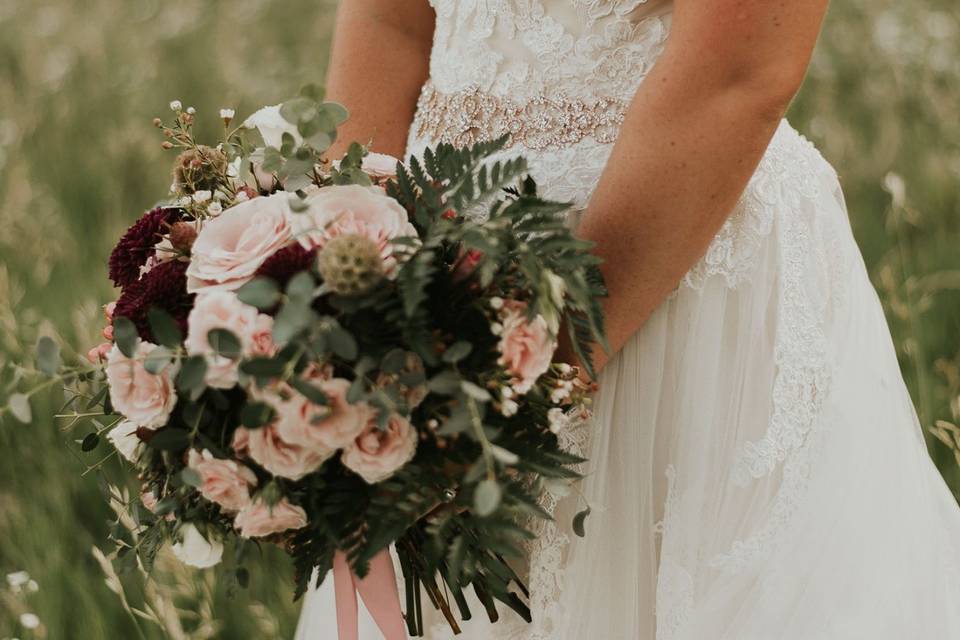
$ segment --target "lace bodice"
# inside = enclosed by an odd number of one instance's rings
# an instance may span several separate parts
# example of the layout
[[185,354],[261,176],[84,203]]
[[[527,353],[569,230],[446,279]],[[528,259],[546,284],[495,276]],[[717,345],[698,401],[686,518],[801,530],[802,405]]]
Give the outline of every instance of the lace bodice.
[[542,96],[564,95],[579,99],[608,98],[629,100],[661,51],[669,26],[670,0],[431,0],[437,14],[430,78],[438,90],[447,93],[474,89],[520,101]]

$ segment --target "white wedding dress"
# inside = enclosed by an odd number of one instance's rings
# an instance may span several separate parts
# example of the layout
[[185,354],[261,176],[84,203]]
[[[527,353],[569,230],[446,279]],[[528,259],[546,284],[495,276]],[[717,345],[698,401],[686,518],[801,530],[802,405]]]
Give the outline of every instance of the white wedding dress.
[[[492,627],[479,609],[461,637],[474,639],[627,640],[919,640],[960,639],[960,511],[927,454],[920,427],[899,370],[888,327],[851,232],[837,174],[812,146],[784,121],[735,210],[706,253],[669,298],[602,373],[592,422],[566,431],[568,443],[588,457],[582,489],[593,510],[581,540],[569,531],[580,498],[548,499],[557,523],[544,524],[531,551],[529,574],[533,623],[528,625],[507,613]],[[669,37],[672,7],[670,0],[432,0],[437,16],[430,80],[423,92],[409,142],[410,154],[442,140],[462,144],[511,131],[513,144],[503,155],[524,154],[545,195],[584,208],[603,169],[624,110]],[[336,638],[331,581],[309,595],[297,638]],[[381,637],[366,618],[362,640]],[[439,620],[431,639],[451,636]]]

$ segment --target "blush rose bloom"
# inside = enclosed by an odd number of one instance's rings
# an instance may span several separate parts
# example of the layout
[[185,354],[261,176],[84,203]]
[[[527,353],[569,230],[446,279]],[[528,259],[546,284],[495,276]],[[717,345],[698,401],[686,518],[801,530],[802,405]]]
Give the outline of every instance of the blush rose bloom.
[[196,472],[200,476],[201,484],[199,491],[204,498],[219,505],[226,511],[239,511],[250,503],[250,488],[257,486],[257,478],[251,470],[233,460],[215,458],[209,450],[199,451],[191,449],[188,455],[188,467]]
[[237,428],[234,434],[233,447],[238,456],[247,456],[271,474],[296,481],[317,470],[327,459],[333,455],[334,451],[313,449],[287,442],[278,433],[275,423],[255,429]]
[[187,272],[189,293],[207,290],[235,290],[253,278],[256,271],[275,252],[292,240],[291,219],[292,214],[289,204],[290,193],[281,192],[265,197],[258,197],[233,206],[218,217],[204,223],[191,249],[191,259]]
[[308,198],[308,208],[306,212],[295,215],[292,219],[297,239],[305,249],[323,248],[332,238],[347,235],[359,235],[370,239],[377,245],[383,262],[384,272],[388,278],[395,277],[397,264],[402,255],[403,247],[393,244],[392,240],[402,237],[418,238],[415,227],[410,223],[406,210],[379,188],[353,185],[323,187]]
[[270,317],[259,313],[257,309],[241,302],[235,293],[226,291],[210,291],[198,295],[188,318],[188,335],[184,344],[189,354],[205,356],[207,361],[206,383],[213,388],[232,388],[238,381],[239,360],[232,360],[215,352],[209,343],[208,334],[212,329],[227,329],[240,340],[243,355],[270,355],[273,349],[271,333],[273,321]]
[[417,444],[417,433],[408,420],[398,414],[393,414],[389,419],[386,429],[378,429],[375,419],[370,421],[361,435],[357,437],[353,444],[344,451],[341,460],[344,465],[359,475],[368,483],[373,484],[389,477],[413,458]]
[[159,374],[151,374],[144,367],[144,360],[157,346],[147,342],[139,342],[133,358],[129,358],[122,353],[118,347],[114,346],[107,357],[106,374],[112,405],[131,422],[137,426],[154,429],[165,425],[177,401],[177,396],[173,381],[178,369],[176,364],[167,365]]
[[276,426],[277,433],[287,442],[320,452],[331,452],[349,445],[361,433],[372,416],[373,410],[365,403],[350,404],[346,398],[351,382],[343,378],[321,379],[306,380],[316,386],[327,396],[328,404],[324,406],[315,404],[299,393],[292,393],[289,399],[272,403],[278,411]]
[[498,346],[500,354],[498,364],[504,367],[513,377],[513,388],[518,393],[523,394],[529,391],[540,376],[548,370],[556,348],[556,344],[544,318],[538,314],[532,321],[528,321],[526,303],[514,301],[505,301],[501,315],[502,329]]
[[285,498],[281,498],[279,502],[271,506],[260,500],[253,502],[238,513],[235,519],[234,524],[242,537],[248,538],[263,537],[289,530],[303,528],[307,523],[307,514],[301,507],[292,504]]

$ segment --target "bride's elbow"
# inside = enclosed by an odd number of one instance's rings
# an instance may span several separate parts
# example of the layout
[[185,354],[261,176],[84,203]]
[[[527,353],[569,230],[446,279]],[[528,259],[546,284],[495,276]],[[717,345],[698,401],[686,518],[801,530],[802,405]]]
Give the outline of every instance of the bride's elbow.
[[792,63],[766,64],[758,67],[735,70],[721,85],[722,92],[731,97],[742,107],[757,113],[760,117],[779,120],[785,113],[802,86],[806,73],[806,66]]

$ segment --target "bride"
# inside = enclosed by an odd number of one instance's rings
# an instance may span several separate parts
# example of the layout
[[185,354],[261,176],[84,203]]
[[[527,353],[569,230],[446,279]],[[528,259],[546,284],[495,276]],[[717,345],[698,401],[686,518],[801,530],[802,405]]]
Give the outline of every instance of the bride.
[[[837,175],[811,144],[781,119],[803,78],[828,0],[348,0],[340,8],[327,95],[352,111],[342,138],[371,140],[375,151],[406,156],[442,141],[463,144],[511,133],[510,155],[524,154],[546,196],[575,203],[578,234],[595,242],[610,290],[606,311],[612,351],[602,365],[592,423],[572,428],[563,436],[588,458],[582,497],[548,498],[557,522],[544,525],[530,553],[532,625],[507,617],[492,627],[482,615],[467,623],[464,637],[569,640],[762,640],[960,638],[960,554],[940,552],[960,545],[960,511],[927,454],[882,312],[850,229]],[[307,599],[298,638],[337,638],[330,579]],[[592,508],[585,539],[573,536],[568,524],[585,499]],[[382,637],[367,619],[363,640]],[[438,623],[432,639],[450,634]]]

